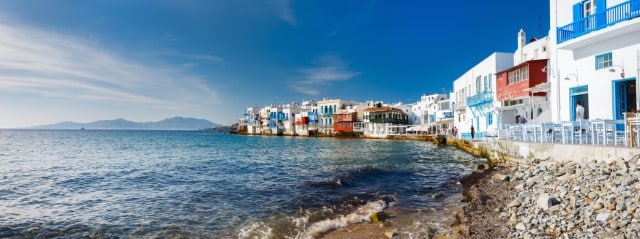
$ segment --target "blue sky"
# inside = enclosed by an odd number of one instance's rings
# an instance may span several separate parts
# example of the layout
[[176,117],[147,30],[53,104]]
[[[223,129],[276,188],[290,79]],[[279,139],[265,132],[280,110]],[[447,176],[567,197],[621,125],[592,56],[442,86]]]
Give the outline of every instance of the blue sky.
[[49,1],[31,0],[2,0],[0,6],[0,128],[22,127],[66,121],[87,122],[104,119],[124,118],[136,121],[155,121],[174,116],[198,117],[224,124],[235,123],[247,107],[306,99],[338,98],[361,101],[370,100],[414,102],[423,94],[450,91],[454,80],[494,51],[514,52],[516,46],[518,29],[524,29],[529,37],[544,37],[549,29],[549,7],[546,1],[360,1],[330,0],[317,1],[297,0],[137,0],[88,1],[70,0]]

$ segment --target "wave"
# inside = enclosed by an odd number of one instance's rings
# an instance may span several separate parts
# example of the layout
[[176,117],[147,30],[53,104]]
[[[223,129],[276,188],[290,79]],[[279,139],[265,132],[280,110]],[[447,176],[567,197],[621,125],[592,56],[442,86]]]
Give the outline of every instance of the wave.
[[358,208],[352,213],[345,215],[332,219],[327,219],[311,224],[306,230],[299,238],[316,238],[327,232],[340,228],[346,227],[353,224],[360,223],[367,221],[371,221],[369,216],[373,214],[381,211],[388,207],[388,203],[382,200],[370,202]]
[[[395,204],[387,200],[393,200],[388,197],[381,197],[374,201],[363,203],[352,211],[342,215],[335,213],[341,209],[334,207],[323,207],[316,210],[301,210],[299,216],[291,217],[286,217],[286,219],[280,220],[273,218],[263,221],[252,222],[241,228],[238,232],[237,237],[241,239],[256,238],[262,239],[275,238],[304,239],[308,239],[317,238],[330,231],[359,223],[372,221],[369,216],[383,210]],[[352,201],[360,201],[357,197],[353,197]],[[343,202],[338,205],[350,204]]]

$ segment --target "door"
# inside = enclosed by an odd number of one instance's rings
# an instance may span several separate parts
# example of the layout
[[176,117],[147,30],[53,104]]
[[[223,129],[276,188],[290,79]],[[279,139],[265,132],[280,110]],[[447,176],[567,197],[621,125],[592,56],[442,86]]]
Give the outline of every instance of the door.
[[588,90],[588,86],[584,85],[586,86],[581,86],[570,88],[570,102],[569,109],[571,109],[570,114],[571,112],[570,119],[573,121],[577,120],[576,119],[575,115],[576,111],[576,106],[579,101],[584,109],[584,119],[589,119],[589,103]]
[[613,83],[613,119],[620,120],[624,119],[623,113],[628,112],[634,111],[636,108],[636,85],[635,78],[630,78],[611,82]]

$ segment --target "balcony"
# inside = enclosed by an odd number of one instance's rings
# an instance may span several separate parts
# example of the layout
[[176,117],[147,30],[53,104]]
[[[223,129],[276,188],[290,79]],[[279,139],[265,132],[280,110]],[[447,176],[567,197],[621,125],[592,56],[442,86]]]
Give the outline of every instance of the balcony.
[[[606,9],[606,11],[602,11],[566,25],[557,28],[557,43],[560,44],[580,37],[588,34],[592,32],[597,31],[640,16],[640,0],[630,0]],[[626,32],[621,32],[617,34],[607,34],[612,36],[614,35],[623,34]],[[573,47],[574,48],[578,48],[578,46]]]
[[493,102],[493,92],[488,91],[484,91],[472,96],[468,97],[467,101],[469,107],[474,107]]

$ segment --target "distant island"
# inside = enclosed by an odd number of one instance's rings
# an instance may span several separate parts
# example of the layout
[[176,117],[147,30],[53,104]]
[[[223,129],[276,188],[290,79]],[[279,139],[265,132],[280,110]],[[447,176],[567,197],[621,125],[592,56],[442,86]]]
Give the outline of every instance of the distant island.
[[31,128],[34,129],[105,129],[114,130],[118,129],[131,130],[194,130],[209,129],[222,126],[221,125],[207,120],[194,118],[174,117],[155,122],[135,122],[120,118],[112,120],[102,120],[88,123],[66,122],[62,122],[54,124],[37,126]]

